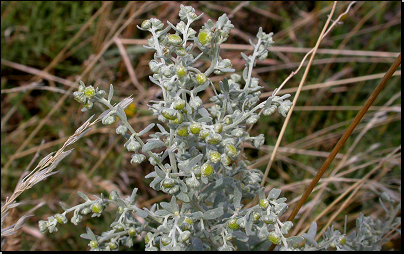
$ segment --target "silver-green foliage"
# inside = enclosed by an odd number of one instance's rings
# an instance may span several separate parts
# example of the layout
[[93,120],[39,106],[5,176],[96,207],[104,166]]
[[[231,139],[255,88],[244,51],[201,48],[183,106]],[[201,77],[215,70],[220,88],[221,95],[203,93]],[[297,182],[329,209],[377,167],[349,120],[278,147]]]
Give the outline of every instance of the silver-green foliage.
[[[89,228],[81,237],[88,239],[91,250],[118,250],[119,246],[132,247],[133,237],[145,231],[146,250],[232,250],[236,248],[246,250],[267,248],[271,242],[279,245],[281,250],[322,249],[344,246],[343,239],[348,243],[351,238],[331,229],[325,233],[327,244],[319,245],[315,240],[315,223],[304,237],[284,237],[292,227],[292,221],[282,222],[278,219],[287,209],[286,198],[280,198],[281,191],[273,188],[266,197],[264,191],[260,185],[263,175],[259,169],[246,169],[250,163],[241,156],[241,143],[247,141],[257,148],[264,144],[264,135],[252,137],[245,131],[246,126],[257,123],[260,109],[264,115],[271,115],[276,109],[285,117],[292,104],[289,100],[284,100],[291,95],[269,97],[266,101],[259,103],[260,87],[257,78],[252,77],[252,70],[258,60],[264,60],[268,53],[267,48],[273,43],[272,34],[265,34],[260,27],[257,37],[257,43],[250,42],[254,49],[252,56],[241,54],[245,61],[245,67],[241,75],[233,74],[219,82],[220,91],[216,89],[209,77],[212,73],[219,74],[233,72],[231,61],[220,57],[220,45],[228,38],[232,25],[225,13],[215,23],[208,19],[198,34],[189,26],[202,16],[196,16],[194,8],[182,6],[179,14],[181,21],[175,26],[169,22],[167,27],[158,19],[145,20],[139,28],[153,34],[145,47],[155,50],[154,59],[148,64],[154,74],[150,77],[151,82],[162,88],[163,101],[150,101],[149,108],[165,126],[157,124],[159,132],[153,133],[145,144],[140,137],[155,126],[151,124],[138,134],[129,124],[124,110],[133,100],[129,97],[114,105],[111,104],[114,90],[111,84],[107,100],[105,91],[80,83],[79,90],[74,93],[74,98],[84,105],[83,111],[90,109],[96,101],[110,108],[98,117],[105,124],[113,124],[118,117],[119,124],[115,132],[128,140],[124,145],[129,152],[133,152],[131,163],[140,163],[148,157],[155,170],[145,177],[153,179],[149,187],[171,195],[171,202],[160,202],[152,205],[151,209],[139,208],[135,205],[137,188],[128,198],[121,198],[116,191],[111,192],[108,200],[102,196],[92,200],[82,193],[78,193],[85,202],[49,218],[39,222],[40,231],[57,232],[56,224],[67,222],[66,214],[73,211],[71,222],[77,225],[82,219],[82,215],[92,213],[92,217],[99,216],[107,205],[117,206],[117,216],[110,229],[97,237]],[[215,94],[210,100],[215,104],[206,110],[198,94],[211,86]],[[203,72],[192,66],[204,54],[212,61],[210,67]],[[252,200],[258,194],[259,204],[244,210],[242,200]],[[193,41],[202,53],[195,57],[192,53],[193,44],[187,46],[187,41]],[[298,248],[298,244],[306,238],[306,247]],[[162,164],[167,157],[170,163]],[[143,218],[142,222],[135,218]]]

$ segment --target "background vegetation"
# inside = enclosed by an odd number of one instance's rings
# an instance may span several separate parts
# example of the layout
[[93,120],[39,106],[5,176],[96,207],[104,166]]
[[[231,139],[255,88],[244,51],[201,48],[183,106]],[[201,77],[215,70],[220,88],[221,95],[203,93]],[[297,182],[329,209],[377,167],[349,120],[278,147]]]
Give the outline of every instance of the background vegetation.
[[[148,65],[153,53],[141,47],[148,34],[135,28],[145,19],[155,17],[176,24],[180,4],[191,5],[200,13],[206,13],[194,28],[197,32],[208,18],[216,21],[221,14],[228,13],[234,26],[221,57],[231,59],[236,70],[242,70],[244,65],[240,52],[248,53],[248,38],[254,38],[261,25],[264,32],[274,32],[275,44],[267,59],[258,63],[254,73],[264,88],[262,99],[266,98],[298,65],[307,51],[314,46],[332,6],[332,2],[234,2],[201,2],[197,1],[167,2],[33,1],[1,1],[1,201],[11,195],[20,177],[40,147],[41,140],[47,141],[41,148],[39,158],[59,149],[66,139],[93,114],[99,115],[102,111],[96,107],[83,114],[70,93],[66,100],[62,98],[79,75],[86,84],[96,86],[107,91],[110,83],[114,84],[116,97],[123,98],[133,94],[135,104],[126,110],[136,131],[141,130],[151,122],[157,121],[147,109],[147,101],[159,96],[159,89],[149,81],[150,70]],[[391,64],[401,50],[401,3],[397,1],[381,2],[358,2],[322,42],[294,112],[269,175],[266,189],[281,188],[292,209],[344,131],[380,80]],[[37,222],[63,210],[58,204],[61,200],[69,207],[79,204],[78,190],[88,195],[105,193],[118,188],[123,195],[129,195],[134,187],[139,188],[139,205],[149,207],[152,203],[164,200],[168,197],[148,187],[149,181],[143,177],[152,170],[147,161],[139,165],[130,165],[130,155],[123,147],[124,141],[114,128],[100,124],[92,129],[85,137],[73,145],[74,151],[58,165],[58,173],[23,193],[17,201],[24,202],[9,215],[6,222],[10,225],[35,206],[33,215],[19,233],[9,237],[1,250],[88,250],[87,241],[79,237],[89,225],[97,235],[107,229],[114,216],[112,210],[107,210],[102,218],[87,218],[77,227],[69,223],[60,227],[57,233],[43,235],[38,231]],[[336,229],[343,227],[344,216],[348,214],[348,228],[353,228],[359,212],[374,216],[382,216],[383,212],[378,200],[381,192],[387,191],[398,201],[401,197],[397,191],[401,183],[401,152],[389,154],[401,144],[401,70],[392,78],[347,142],[295,220],[296,234],[306,230],[315,217],[320,229],[333,219]],[[260,151],[246,146],[245,151],[256,166],[264,171],[284,120],[277,112],[271,117],[262,117],[252,130],[252,135],[265,134],[266,146]],[[284,86],[284,93],[291,93],[293,97],[303,72],[301,71]],[[385,248],[401,249],[401,236],[394,232]],[[380,167],[356,191],[348,189],[376,167]],[[339,2],[334,16],[341,14],[350,2]],[[202,99],[207,102],[213,91],[208,90]],[[113,35],[120,30],[118,40],[109,42]],[[140,240],[132,249],[144,249]],[[208,66],[208,59],[202,59],[198,64]],[[216,76],[211,79],[217,83],[223,76]],[[131,24],[122,30],[123,24],[129,20]],[[343,199],[332,203],[339,197],[346,194]]]

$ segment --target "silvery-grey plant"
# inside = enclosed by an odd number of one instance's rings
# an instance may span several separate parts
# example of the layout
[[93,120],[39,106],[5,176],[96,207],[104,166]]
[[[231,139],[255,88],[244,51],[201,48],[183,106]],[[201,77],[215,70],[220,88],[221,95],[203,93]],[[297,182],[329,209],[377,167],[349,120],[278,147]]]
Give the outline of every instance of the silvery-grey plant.
[[[276,110],[285,117],[293,103],[286,99],[291,95],[271,96],[265,101],[259,103],[260,87],[257,79],[251,75],[257,60],[264,60],[268,54],[268,47],[273,44],[272,33],[266,34],[260,28],[257,34],[257,43],[250,41],[254,49],[251,56],[240,53],[246,62],[242,75],[233,74],[219,82],[219,91],[208,77],[213,73],[218,74],[234,72],[231,61],[220,57],[220,45],[228,38],[232,25],[225,13],[215,23],[208,19],[198,34],[190,25],[203,15],[197,16],[193,8],[181,5],[179,16],[181,20],[176,26],[169,22],[166,28],[160,20],[153,18],[145,21],[137,28],[150,32],[152,36],[145,47],[155,50],[154,59],[148,64],[153,73],[149,80],[161,88],[163,99],[159,101],[150,100],[149,108],[165,126],[157,124],[159,132],[152,133],[146,143],[139,137],[150,131],[156,124],[151,124],[137,133],[128,122],[124,109],[133,101],[130,97],[112,105],[114,89],[111,84],[107,99],[106,92],[80,82],[79,90],[74,93],[74,98],[85,106],[82,111],[91,109],[94,103],[99,103],[109,108],[96,119],[107,125],[119,120],[116,133],[128,139],[124,146],[132,154],[131,163],[140,163],[147,158],[155,170],[145,177],[153,179],[149,187],[171,195],[171,201],[153,204],[150,209],[135,206],[137,188],[130,197],[122,198],[113,190],[107,199],[102,196],[92,200],[84,194],[79,192],[84,202],[72,208],[63,207],[64,211],[38,223],[42,232],[55,232],[57,224],[67,223],[66,213],[73,212],[71,222],[76,225],[82,220],[83,216],[91,213],[93,218],[101,215],[106,206],[112,205],[117,207],[117,218],[110,224],[111,229],[98,236],[89,229],[81,237],[89,240],[90,250],[118,250],[121,245],[131,248],[135,236],[145,232],[146,250],[248,250],[267,248],[271,244],[277,244],[279,250],[317,250],[334,248],[341,249],[357,249],[357,238],[364,235],[362,225],[380,225],[367,217],[359,217],[360,229],[356,235],[347,237],[332,228],[325,232],[323,242],[315,242],[316,226],[315,222],[306,235],[286,237],[293,225],[291,221],[282,222],[279,218],[287,209],[286,198],[280,198],[280,189],[272,189],[267,196],[260,185],[263,175],[259,169],[246,169],[250,163],[241,155],[241,143],[248,141],[257,149],[265,143],[263,134],[251,138],[245,128],[259,121],[260,113],[271,116]],[[199,94],[210,86],[215,94],[210,100],[215,104],[206,110]],[[211,65],[203,72],[192,66],[203,55],[207,55]],[[259,203],[252,207],[243,209],[242,200],[250,200],[259,195]],[[202,53],[195,57],[192,53],[194,44],[186,45],[192,40]],[[305,238],[307,243],[302,247],[298,246]],[[167,157],[169,163],[162,163]],[[136,218],[143,218],[142,222]]]

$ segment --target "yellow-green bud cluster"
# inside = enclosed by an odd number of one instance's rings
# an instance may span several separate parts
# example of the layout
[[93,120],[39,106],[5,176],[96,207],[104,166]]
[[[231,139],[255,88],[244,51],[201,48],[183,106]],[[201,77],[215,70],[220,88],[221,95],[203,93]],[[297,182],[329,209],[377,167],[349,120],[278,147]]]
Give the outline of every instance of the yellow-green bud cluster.
[[168,108],[164,108],[161,112],[162,115],[166,118],[170,120],[174,120],[177,119],[177,111],[176,111],[173,109]]
[[67,219],[65,215],[63,214],[55,214],[55,217],[58,223],[63,224],[67,223]]
[[108,116],[102,119],[102,123],[105,125],[109,125],[114,123],[116,121],[116,117],[112,115]]
[[153,234],[150,232],[148,232],[145,237],[145,243],[148,244],[152,238]]
[[220,123],[218,123],[214,125],[214,131],[217,133],[221,133],[223,129],[223,125]]
[[99,203],[96,203],[92,204],[90,208],[91,208],[92,212],[97,213],[101,213],[103,209],[102,205]]
[[232,159],[228,156],[226,154],[222,154],[221,157],[221,162],[226,166],[227,166],[231,165],[232,161]]
[[253,220],[254,222],[258,222],[261,217],[262,216],[258,213],[254,213],[253,216]]
[[187,72],[186,68],[183,66],[181,65],[176,68],[176,73],[179,77],[183,77],[186,76]]
[[219,152],[215,151],[210,151],[209,158],[210,161],[214,163],[215,163],[219,162],[221,158],[221,154]]
[[180,110],[184,108],[186,103],[185,104],[185,100],[180,99],[176,99],[178,100],[175,100],[173,104],[173,108],[177,110]]
[[177,118],[173,120],[170,121],[174,124],[180,124],[182,123],[184,119],[184,115],[180,113],[177,113]]
[[83,104],[85,108],[90,109],[93,107],[94,96],[98,93],[99,96],[101,96],[105,95],[105,92],[101,90],[102,91],[98,91],[98,88],[96,89],[92,86],[91,85],[86,87],[84,83],[81,80],[79,86],[78,91],[74,92],[73,95],[74,99],[80,103],[82,103]]
[[229,228],[235,230],[239,228],[239,225],[237,223],[237,219],[235,218],[231,219],[228,221],[228,224]]
[[266,209],[269,205],[269,201],[266,199],[261,199],[259,202],[259,206],[264,209]]
[[123,135],[127,132],[128,128],[126,126],[122,125],[121,125],[117,127],[116,132],[118,134]]
[[271,231],[268,236],[268,240],[273,243],[276,244],[277,244],[281,243],[281,239],[280,235],[273,231]]
[[109,242],[108,245],[108,247],[112,250],[117,248],[118,247],[116,243],[114,242]]
[[205,139],[209,136],[210,132],[209,130],[204,129],[199,132],[199,136],[203,139]]
[[146,29],[147,29],[151,28],[152,24],[150,20],[144,20],[141,25],[141,28]]
[[98,242],[94,240],[92,241],[90,241],[89,246],[93,249],[97,248],[98,246]]
[[188,135],[188,131],[187,127],[183,126],[179,126],[181,127],[178,127],[176,131],[177,135],[181,136],[182,137],[186,137]]
[[200,185],[199,181],[195,178],[191,177],[193,178],[188,178],[186,181],[186,185],[190,188],[196,188],[200,186]]
[[198,40],[201,45],[205,46],[209,44],[211,42],[212,38],[212,34],[209,29],[203,29],[203,31],[202,29],[198,35]]
[[205,83],[207,81],[207,77],[202,73],[200,73],[195,76],[197,83],[198,84],[200,85]]
[[162,186],[166,188],[170,188],[174,186],[175,184],[175,183],[174,179],[170,178],[167,178],[163,180],[162,185]]
[[191,233],[190,231],[186,231],[182,232],[179,236],[179,241],[181,242],[185,242],[190,239]]
[[92,98],[95,94],[95,90],[93,86],[89,85],[91,86],[86,87],[84,91],[84,95],[88,98]]
[[228,156],[232,158],[236,156],[237,156],[237,149],[233,146],[235,145],[230,144],[226,144],[225,147],[225,152]]
[[165,236],[164,235],[161,239],[161,244],[165,246],[166,246],[171,243],[172,240],[171,237]]
[[199,123],[193,123],[188,127],[190,132],[193,134],[199,134],[202,128],[202,125]]
[[346,242],[346,237],[345,236],[341,236],[338,238],[338,242],[340,245],[344,245]]
[[216,133],[210,133],[208,137],[206,139],[207,142],[211,144],[215,145],[219,144],[222,140],[222,136],[220,134]]
[[204,177],[208,177],[208,176],[212,175],[213,171],[214,171],[213,167],[210,163],[207,163],[203,164],[201,168],[201,172]]
[[176,34],[171,34],[167,36],[167,42],[172,45],[174,46],[178,46],[182,44],[182,39]]

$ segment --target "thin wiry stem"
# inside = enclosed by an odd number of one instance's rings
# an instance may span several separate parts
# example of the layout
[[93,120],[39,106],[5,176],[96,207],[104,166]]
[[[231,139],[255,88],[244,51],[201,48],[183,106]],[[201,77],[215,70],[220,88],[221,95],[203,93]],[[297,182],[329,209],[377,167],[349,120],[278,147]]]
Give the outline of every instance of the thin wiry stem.
[[339,151],[347,139],[358,124],[370,106],[374,101],[386,84],[390,79],[401,63],[401,53],[395,61],[386,74],[372,93],[366,102],[363,107],[358,113],[350,125],[347,130],[338,142],[326,160],[316,176],[310,185],[305,192],[297,205],[292,212],[288,219],[289,220],[293,220],[303,204],[306,200],[315,186]]
[[[263,179],[260,186],[264,186],[267,177],[271,166],[274,160],[276,152],[279,146],[288,123],[298,98],[303,85],[306,79],[318,47],[319,47],[320,43],[324,36],[326,30],[333,14],[334,13],[337,2],[336,0],[333,7],[325,25],[321,34],[314,48],[313,49],[313,53],[310,58],[309,63],[302,78],[295,96],[293,102],[293,104],[290,109],[283,125],[280,133],[276,143],[269,162],[265,172],[264,175]],[[277,88],[277,92],[282,86],[282,84],[278,90]]]

